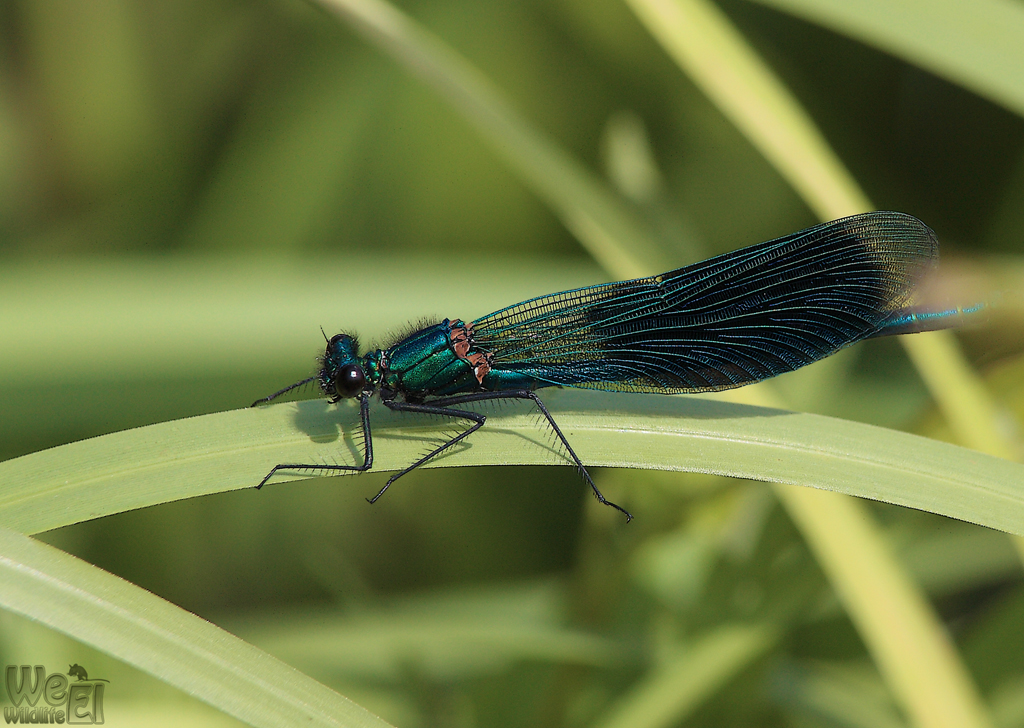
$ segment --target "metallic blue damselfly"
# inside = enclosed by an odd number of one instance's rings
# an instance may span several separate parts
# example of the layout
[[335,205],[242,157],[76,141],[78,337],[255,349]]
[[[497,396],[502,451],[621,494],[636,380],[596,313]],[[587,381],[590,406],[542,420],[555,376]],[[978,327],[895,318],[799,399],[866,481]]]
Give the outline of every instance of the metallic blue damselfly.
[[467,428],[390,478],[370,502],[375,502],[395,480],[435,457],[482,427],[487,416],[463,407],[474,402],[509,399],[529,400],[537,407],[599,501],[632,517],[627,511],[604,498],[536,391],[554,386],[665,394],[704,392],[734,388],[798,369],[863,339],[954,326],[959,311],[922,311],[912,308],[915,285],[937,264],[938,243],[933,232],[915,217],[895,212],[874,212],[837,220],[659,275],[561,292],[528,300],[467,323],[457,318],[426,325],[389,345],[361,354],[355,336],[343,333],[330,337],[317,374],[255,402],[253,407],[315,380],[332,403],[349,398],[358,398],[365,453],[362,465],[277,464],[258,487],[280,470],[365,471],[372,467],[374,454],[368,403],[375,394],[390,410],[446,416],[471,423]]

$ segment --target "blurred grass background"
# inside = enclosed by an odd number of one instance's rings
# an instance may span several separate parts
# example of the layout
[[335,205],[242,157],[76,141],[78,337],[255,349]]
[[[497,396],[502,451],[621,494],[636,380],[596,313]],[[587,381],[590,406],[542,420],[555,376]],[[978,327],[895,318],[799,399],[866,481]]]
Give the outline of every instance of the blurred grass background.
[[[610,279],[530,184],[449,103],[322,8],[300,1],[151,3],[111,0],[66,3],[25,0],[0,6],[0,455],[7,458],[132,426],[238,407],[310,373],[320,333],[353,328],[369,342],[423,316],[475,317],[530,296]],[[595,474],[604,493],[638,516],[628,527],[594,502],[567,468],[494,468],[417,472],[372,508],[362,500],[383,485],[382,473],[223,494],[100,519],[43,535],[46,540],[225,627],[401,726],[550,725],[911,726],[795,525],[765,485],[696,475],[604,471]],[[613,189],[670,267],[807,227],[818,220],[806,202],[668,57],[626,5],[615,0],[535,2],[425,0],[398,5],[476,66],[532,124]],[[1024,251],[1024,128],[1018,108],[987,87],[921,67],[852,38],[855,26],[820,25],[760,3],[726,0],[716,4],[793,92],[875,205],[919,215],[940,235],[951,294],[971,304],[1000,290],[1012,302]],[[1024,726],[1024,585],[1014,547],[1002,534],[927,514],[871,503],[888,544],[935,605],[998,726]],[[789,406],[951,439],[955,436],[897,341],[868,342],[777,382]],[[5,664],[78,662],[112,680],[110,724],[230,723],[229,719],[138,672],[12,615],[0,617],[0,659]],[[959,339],[1000,407],[1007,431],[1024,410],[1024,340],[1016,307],[1008,306]],[[677,673],[695,694],[684,712],[659,711],[649,686],[695,644],[708,650],[697,674]],[[947,1],[932,10],[955,26],[964,5]],[[982,39],[1014,30],[1006,25],[962,29]],[[1018,20],[1024,3],[993,3]]]

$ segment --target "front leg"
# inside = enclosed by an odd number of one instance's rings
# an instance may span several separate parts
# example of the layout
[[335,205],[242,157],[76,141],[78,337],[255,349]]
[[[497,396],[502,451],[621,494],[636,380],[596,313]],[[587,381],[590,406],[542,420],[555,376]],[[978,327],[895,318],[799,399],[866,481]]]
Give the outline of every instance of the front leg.
[[369,416],[369,394],[363,392],[360,396],[360,406],[361,424],[364,437],[364,463],[360,466],[308,464],[279,464],[273,467],[255,488],[261,489],[278,470],[311,470],[334,471],[348,471],[363,472],[372,468],[373,460],[372,437]]

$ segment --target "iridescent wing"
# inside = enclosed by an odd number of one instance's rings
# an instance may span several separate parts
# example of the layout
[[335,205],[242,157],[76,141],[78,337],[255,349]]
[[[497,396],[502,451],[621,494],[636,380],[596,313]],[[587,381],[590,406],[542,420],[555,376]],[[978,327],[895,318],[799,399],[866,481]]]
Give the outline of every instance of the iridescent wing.
[[907,311],[915,284],[937,262],[938,244],[933,232],[916,218],[894,212],[874,212],[822,224],[801,232],[716,257],[662,275],[556,293],[517,304],[472,322],[475,345],[493,356],[491,371],[514,373],[530,378],[535,386],[565,385],[615,390],[668,393],[722,390],[762,380],[817,361],[856,341],[882,334]]

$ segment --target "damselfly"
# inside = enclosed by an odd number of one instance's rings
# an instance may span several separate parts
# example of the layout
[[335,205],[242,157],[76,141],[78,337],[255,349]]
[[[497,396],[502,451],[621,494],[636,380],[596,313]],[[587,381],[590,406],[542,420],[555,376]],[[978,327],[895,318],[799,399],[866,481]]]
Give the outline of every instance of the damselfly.
[[930,312],[912,308],[914,287],[937,262],[938,244],[934,233],[916,218],[895,212],[874,212],[837,220],[656,276],[571,290],[531,299],[469,322],[456,318],[427,325],[388,346],[360,354],[356,337],[345,332],[329,338],[318,373],[255,402],[253,407],[315,380],[332,403],[352,397],[359,401],[364,451],[361,465],[281,463],[272,468],[259,487],[280,470],[367,471],[373,466],[373,448],[369,404],[374,394],[391,410],[452,417],[470,425],[391,478],[370,502],[375,502],[394,481],[450,448],[483,426],[487,417],[464,406],[485,400],[529,400],[537,407],[599,501],[631,517],[627,511],[604,498],[536,391],[551,386],[667,394],[717,391],[753,383],[810,364],[862,339],[949,327],[959,310]]

